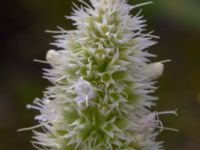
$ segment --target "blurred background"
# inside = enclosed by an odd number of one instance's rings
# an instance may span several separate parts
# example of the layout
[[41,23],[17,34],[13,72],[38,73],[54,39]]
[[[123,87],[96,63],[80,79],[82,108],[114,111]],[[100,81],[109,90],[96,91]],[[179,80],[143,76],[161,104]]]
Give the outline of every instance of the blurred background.
[[[70,21],[63,17],[70,14],[71,10],[71,0],[10,0],[4,1],[0,4],[0,17],[1,21],[0,26],[0,150],[34,150],[30,143],[32,131],[17,133],[17,129],[24,127],[35,125],[36,123],[33,119],[37,112],[28,110],[24,107],[36,97],[42,97],[42,92],[49,84],[46,80],[42,78],[42,68],[47,67],[46,65],[34,62],[33,59],[45,59],[45,54],[48,49],[53,47],[48,44],[53,41],[52,35],[44,32],[47,29],[56,30],[58,25],[66,29],[73,29]],[[149,51],[160,56],[154,60],[160,60],[171,59],[173,62],[166,63],[164,75],[159,80],[159,88],[156,93],[160,98],[158,105],[153,109],[161,111],[178,109],[178,117],[170,116],[161,118],[166,126],[173,127],[181,130],[178,133],[166,131],[161,134],[158,139],[163,140],[166,150],[200,150],[200,55],[200,0],[154,0],[154,4],[143,7],[143,14],[147,20],[148,30],[154,30],[156,35],[160,36],[159,42],[156,46],[152,47]],[[145,0],[129,0],[129,3],[136,4]]]

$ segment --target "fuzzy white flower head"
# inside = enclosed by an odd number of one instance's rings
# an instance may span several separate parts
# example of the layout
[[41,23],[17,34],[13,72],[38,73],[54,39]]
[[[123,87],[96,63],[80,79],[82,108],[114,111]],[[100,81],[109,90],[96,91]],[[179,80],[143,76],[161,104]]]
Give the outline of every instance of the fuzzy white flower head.
[[92,99],[95,95],[94,89],[93,88],[90,83],[83,79],[83,77],[81,77],[75,85],[75,91],[77,95],[76,101],[79,103],[81,103],[85,101],[87,102],[88,100]]
[[29,108],[33,108],[40,111],[40,115],[35,118],[40,122],[38,126],[45,130],[38,132],[34,132],[33,142],[39,150],[123,150],[162,150],[162,144],[154,140],[161,129],[170,129],[164,127],[158,117],[160,114],[170,114],[175,112],[156,112],[150,113],[149,108],[155,105],[155,97],[149,94],[154,92],[156,88],[154,80],[161,76],[164,68],[163,61],[154,63],[150,63],[150,57],[156,56],[150,53],[145,49],[157,43],[154,40],[155,36],[150,33],[144,33],[146,24],[139,12],[134,16],[130,13],[132,9],[149,4],[149,2],[132,6],[128,4],[126,0],[89,0],[89,3],[83,0],[79,0],[84,6],[79,7],[75,5],[72,16],[66,17],[72,20],[77,28],[72,31],[67,31],[63,29],[52,33],[61,34],[55,36],[57,40],[53,43],[60,50],[49,50],[46,56],[47,62],[51,65],[52,69],[45,69],[45,77],[54,84],[44,92],[44,98],[34,101],[34,105],[29,105]]

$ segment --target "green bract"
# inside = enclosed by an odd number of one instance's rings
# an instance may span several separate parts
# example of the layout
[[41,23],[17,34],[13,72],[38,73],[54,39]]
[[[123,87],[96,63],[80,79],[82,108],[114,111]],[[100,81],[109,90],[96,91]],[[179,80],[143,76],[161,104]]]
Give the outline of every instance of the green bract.
[[[47,54],[47,62],[52,66],[51,69],[45,69],[45,76],[53,85],[47,88],[42,99],[36,99],[33,105],[28,105],[29,108],[33,108],[39,110],[40,114],[36,117],[42,130],[36,131],[35,129],[32,144],[40,150],[162,150],[161,143],[154,140],[158,132],[163,129],[162,124],[158,117],[159,113],[153,112],[152,114],[149,109],[157,98],[150,95],[156,88],[154,85],[156,79],[162,74],[163,66],[162,62],[150,63],[149,57],[155,57],[144,49],[157,43],[151,39],[154,38],[150,33],[144,34],[145,22],[140,15],[140,12],[134,16],[130,15],[130,10],[149,3],[140,4],[133,6],[128,5],[125,0],[90,0],[90,4],[82,1],[83,6],[79,8],[76,4],[72,16],[66,17],[74,21],[77,30],[67,31],[62,29],[58,32],[55,43],[59,50],[49,50]],[[165,112],[169,114],[175,112]]]

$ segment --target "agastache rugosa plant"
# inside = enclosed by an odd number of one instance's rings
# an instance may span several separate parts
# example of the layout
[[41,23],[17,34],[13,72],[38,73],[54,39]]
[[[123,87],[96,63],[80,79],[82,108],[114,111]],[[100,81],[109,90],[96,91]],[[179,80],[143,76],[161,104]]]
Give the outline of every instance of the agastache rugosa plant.
[[[32,144],[40,150],[163,150],[162,142],[155,142],[156,136],[164,129],[174,129],[164,127],[158,117],[163,114],[176,114],[176,111],[156,112],[151,112],[150,108],[155,105],[156,96],[149,95],[156,90],[155,81],[163,73],[163,61],[152,63],[149,58],[156,56],[150,53],[145,49],[157,43],[153,39],[157,37],[145,32],[145,22],[140,15],[140,12],[133,17],[130,13],[131,10],[150,3],[144,3],[131,6],[124,0],[92,0],[88,3],[81,0],[82,4],[81,8],[76,5],[71,16],[66,17],[74,21],[75,30],[67,31],[63,29],[54,33],[57,33],[55,44],[59,50],[48,50],[46,57],[46,62],[52,66],[51,69],[45,69],[45,76],[53,85],[47,88],[42,99],[35,99],[33,105],[28,105],[28,108],[32,108],[40,111],[39,115],[34,118],[39,121],[39,125],[31,128],[34,134]],[[40,132],[35,128],[41,127]]]

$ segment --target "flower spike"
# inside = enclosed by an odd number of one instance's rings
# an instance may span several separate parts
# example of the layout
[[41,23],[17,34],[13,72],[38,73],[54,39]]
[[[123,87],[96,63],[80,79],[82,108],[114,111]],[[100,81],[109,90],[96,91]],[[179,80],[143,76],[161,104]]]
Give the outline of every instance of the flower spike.
[[162,142],[156,142],[156,137],[163,129],[170,130],[174,129],[164,127],[159,118],[160,115],[169,114],[177,114],[173,111],[159,112],[150,112],[150,108],[155,105],[155,100],[159,99],[151,95],[156,89],[155,80],[163,74],[164,66],[163,61],[152,63],[150,58],[156,56],[146,51],[149,47],[156,44],[157,36],[152,35],[152,32],[144,33],[146,24],[142,16],[140,16],[141,11],[133,17],[130,10],[152,3],[148,2],[132,6],[128,4],[126,0],[89,0],[89,2],[83,0],[79,0],[83,5],[79,7],[75,3],[72,15],[65,18],[71,19],[76,30],[68,31],[59,27],[59,31],[46,31],[55,34],[56,41],[51,44],[57,47],[57,50],[48,50],[46,57],[46,61],[38,61],[50,64],[51,69],[44,69],[44,78],[48,79],[53,85],[47,88],[42,99],[35,99],[32,105],[26,107],[39,111],[39,113],[35,118],[39,124],[33,127],[19,130],[33,130],[33,139],[32,143],[34,147],[40,150],[163,150]]

